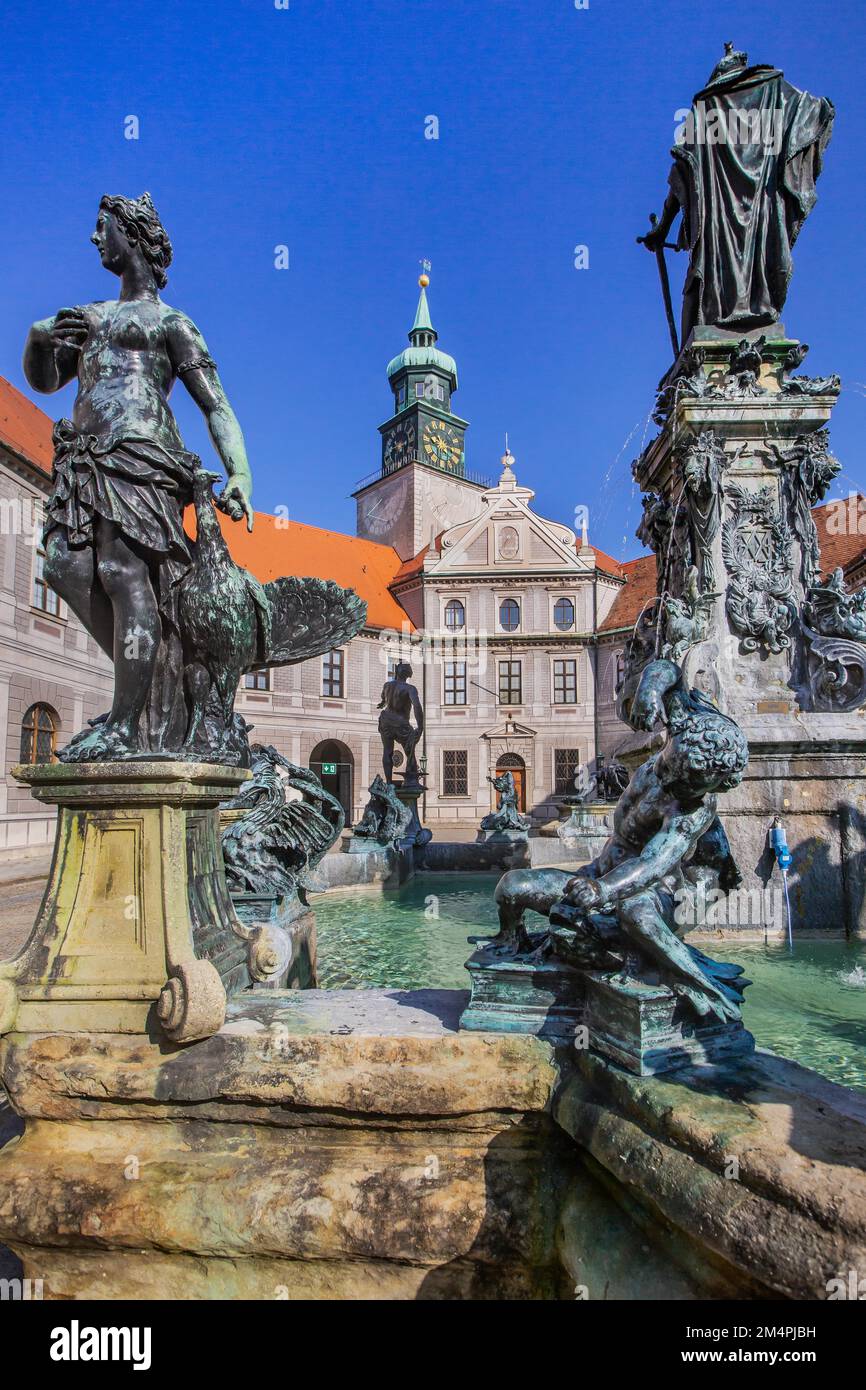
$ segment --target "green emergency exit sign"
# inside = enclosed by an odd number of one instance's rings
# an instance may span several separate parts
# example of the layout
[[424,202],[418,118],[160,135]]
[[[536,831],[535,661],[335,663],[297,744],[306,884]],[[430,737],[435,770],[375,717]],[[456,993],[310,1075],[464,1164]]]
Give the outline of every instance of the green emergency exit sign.
[[322,762],[322,775],[336,775],[337,771],[337,764],[332,762]]

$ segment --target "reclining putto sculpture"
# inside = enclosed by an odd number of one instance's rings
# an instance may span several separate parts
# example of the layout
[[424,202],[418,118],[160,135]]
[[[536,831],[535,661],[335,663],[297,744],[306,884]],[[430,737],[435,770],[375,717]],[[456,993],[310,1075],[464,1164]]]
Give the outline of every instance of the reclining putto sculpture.
[[[214,512],[211,485],[220,476],[203,470],[197,456],[186,450],[168,402],[178,379],[201,410],[228,480],[215,506],[253,530],[252,481],[243,436],[201,333],[185,314],[161,301],[173,248],[148,193],[137,199],[103,196],[92,238],[104,267],[121,279],[120,298],[62,309],[31,327],[22,363],[29,384],[40,392],[53,393],[77,378],[78,390],[71,417],[56,424],[53,486],[46,508],[44,576],[114,663],[113,707],[59,752],[61,761],[119,760],[147,756],[249,765],[243,723],[232,716],[239,676],[253,666],[296,663],[343,644],[362,627],[367,608],[354,592],[320,579],[285,578],[263,585],[233,563]],[[184,510],[194,501],[199,535],[193,542],[184,529]]]
[[[574,875],[557,869],[513,870],[505,874],[495,890],[501,928],[490,949],[512,958],[553,956],[581,970],[615,973],[619,978],[667,986],[697,1019],[739,1020],[744,985],[741,967],[715,962],[680,939],[675,913],[679,894],[689,891],[689,876],[700,868],[715,868],[722,892],[735,887],[740,880],[717,811],[717,794],[738,785],[748,761],[748,745],[739,727],[696,690],[686,690],[679,666],[663,658],[646,665],[630,709],[630,721],[636,729],[651,730],[660,722],[667,727],[665,746],[635,771],[613,814],[613,833],[598,858]],[[550,928],[541,938],[526,931],[526,910],[549,916]]]

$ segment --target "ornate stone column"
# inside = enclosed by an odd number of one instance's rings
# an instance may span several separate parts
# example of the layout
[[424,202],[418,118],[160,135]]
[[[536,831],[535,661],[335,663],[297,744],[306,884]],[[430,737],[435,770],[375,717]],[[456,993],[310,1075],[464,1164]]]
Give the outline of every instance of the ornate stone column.
[[[866,700],[866,624],[838,576],[835,588],[822,584],[820,549],[811,508],[821,501],[841,466],[830,452],[827,426],[840,389],[839,377],[811,378],[794,373],[808,350],[777,329],[735,339],[713,328],[699,327],[660,386],[655,419],[661,430],[632,466],[646,497],[638,536],[656,553],[657,597],[636,623],[618,701],[624,715],[643,664],[655,654],[681,662],[687,679],[737,721],[750,741],[750,765],[740,787],[726,799],[725,821],[748,887],[765,889],[775,874],[766,836],[774,814],[782,817],[794,855],[792,903],[796,925],[866,929],[861,863],[866,842],[866,732],[859,708]],[[621,750],[633,763],[647,755],[649,739],[634,734]]]

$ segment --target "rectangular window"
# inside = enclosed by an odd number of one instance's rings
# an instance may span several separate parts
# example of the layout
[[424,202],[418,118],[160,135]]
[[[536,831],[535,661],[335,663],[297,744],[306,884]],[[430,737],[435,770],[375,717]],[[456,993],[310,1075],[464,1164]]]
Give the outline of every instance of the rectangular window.
[[443,750],[443,796],[463,796],[468,795],[468,750]]
[[425,384],[422,380],[415,383],[415,395],[416,399],[424,399],[426,394],[425,389]]
[[323,658],[322,689],[323,697],[332,698],[343,698],[344,690],[344,653],[340,650],[335,650],[325,654]]
[[580,764],[579,749],[554,749],[554,768],[555,794],[562,795],[577,792],[575,780]]
[[576,659],[555,659],[553,665],[553,704],[575,704],[577,699],[576,692]]
[[258,667],[246,673],[244,677],[244,687],[249,690],[266,691],[270,689],[269,668],[265,667]]
[[518,705],[522,703],[521,660],[499,660],[499,692],[498,703],[502,705]]
[[446,662],[444,678],[444,702],[445,706],[466,705],[467,700],[466,662]]
[[45,549],[40,545],[36,552],[33,593],[33,606],[53,615],[59,615],[59,598],[55,591],[49,587],[44,577]]

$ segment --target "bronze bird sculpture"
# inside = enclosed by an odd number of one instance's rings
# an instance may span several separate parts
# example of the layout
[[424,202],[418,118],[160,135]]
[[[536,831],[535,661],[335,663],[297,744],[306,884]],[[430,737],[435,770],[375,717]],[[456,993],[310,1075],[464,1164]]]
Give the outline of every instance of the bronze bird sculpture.
[[190,715],[184,746],[184,757],[250,764],[243,722],[233,714],[234,699],[242,674],[256,666],[294,664],[343,645],[362,628],[366,617],[366,603],[352,590],[318,578],[283,577],[263,585],[231,558],[214,509],[212,486],[221,476],[199,467],[193,476],[193,497],[198,531],[190,566],[179,585],[178,616],[184,651],[184,679]]

